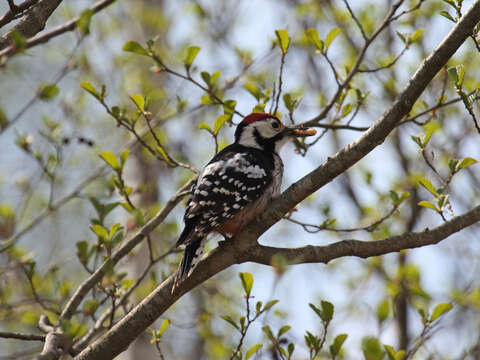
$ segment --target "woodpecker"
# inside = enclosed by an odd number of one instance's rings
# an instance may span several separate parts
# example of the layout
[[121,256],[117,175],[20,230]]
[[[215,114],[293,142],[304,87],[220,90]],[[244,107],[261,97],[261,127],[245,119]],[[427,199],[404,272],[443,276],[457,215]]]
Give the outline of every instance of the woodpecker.
[[271,199],[279,194],[283,175],[283,163],[279,155],[280,148],[291,138],[314,135],[316,130],[299,127],[286,127],[275,115],[267,113],[251,113],[238,124],[234,136],[236,140],[213,157],[200,174],[188,200],[184,217],[185,226],[175,246],[185,245],[185,251],[174,281],[172,292],[186,278],[190,275],[202,255],[207,235],[213,232],[220,233],[227,239],[238,233],[251,221],[263,213]]

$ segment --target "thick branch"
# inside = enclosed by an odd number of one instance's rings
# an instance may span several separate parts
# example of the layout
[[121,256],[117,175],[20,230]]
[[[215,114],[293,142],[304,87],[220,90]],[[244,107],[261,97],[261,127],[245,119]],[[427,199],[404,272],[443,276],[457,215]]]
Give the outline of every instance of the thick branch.
[[354,165],[384,141],[389,134],[410,111],[413,105],[430,82],[468,37],[480,19],[480,1],[476,0],[468,11],[454,27],[442,42],[429,57],[425,59],[391,107],[360,137],[354,142],[348,145],[339,152],[330,158],[322,165],[308,174],[288,188],[277,201],[273,202],[268,211],[250,230],[254,237],[261,234],[278,221],[289,211],[308,196]]
[[[77,17],[49,31],[30,38],[27,41],[24,48],[29,48],[37,45],[43,43],[48,42],[50,39],[60,35],[66,32],[72,31],[76,28],[78,20],[81,18]],[[94,14],[102,10],[117,0],[101,0],[94,4],[90,9]],[[5,45],[1,42],[4,40],[0,40],[0,49],[4,49],[0,51],[0,56],[6,55],[10,55],[15,53],[15,49],[13,45],[10,45],[10,41]]]
[[6,13],[1,17],[0,18],[0,28],[7,24],[11,21],[21,16],[24,11],[25,11],[38,2],[38,0],[27,0],[22,3],[12,8]]
[[10,36],[12,31],[16,31],[24,37],[29,38],[35,35],[42,30],[43,30],[48,19],[56,8],[60,5],[63,0],[40,0],[36,5],[29,9],[25,17],[9,32],[0,38],[0,50],[5,48],[11,44],[11,38]]
[[117,263],[125,256],[161,223],[163,222],[166,217],[180,201],[183,197],[186,190],[190,188],[195,180],[194,178],[185,185],[171,198],[157,215],[144,226],[130,239],[106,261],[88,278],[78,287],[76,291],[70,299],[61,314],[61,319],[69,319],[74,313],[81,302],[88,293],[103,277],[107,268]]
[[408,233],[376,241],[345,240],[324,246],[308,246],[297,248],[280,248],[258,245],[251,253],[250,261],[270,265],[274,256],[282,256],[290,263],[327,263],[331,260],[346,256],[354,256],[364,258],[381,255],[406,249],[410,249],[438,243],[454,233],[480,221],[480,205],[464,214],[456,217],[431,230],[427,229],[423,231],[414,233]]

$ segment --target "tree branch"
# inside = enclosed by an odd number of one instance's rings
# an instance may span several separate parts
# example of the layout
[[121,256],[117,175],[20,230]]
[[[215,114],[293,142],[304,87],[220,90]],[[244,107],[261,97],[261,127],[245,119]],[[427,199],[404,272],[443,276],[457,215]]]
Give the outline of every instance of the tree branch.
[[[81,18],[77,17],[49,31],[39,35],[32,37],[28,39],[23,49],[27,49],[42,43],[48,42],[50,39],[60,35],[66,32],[72,31],[76,28],[78,20]],[[0,57],[5,55],[6,56],[11,55],[15,53],[15,47],[12,45],[10,45],[10,39],[5,45],[3,42],[3,37],[0,41]],[[117,0],[101,0],[94,4],[90,9],[93,13],[93,14],[97,13]]]
[[[249,226],[231,241],[212,251],[207,258],[200,262],[195,272],[171,294],[171,288],[173,284],[173,275],[161,284],[147,297],[106,333],[78,355],[77,360],[113,358],[127,348],[130,343],[186,292],[232,264],[250,261],[254,258],[261,260],[255,249],[259,246],[256,241],[259,236],[280,219],[298,203],[353,165],[383,142],[388,135],[409,111],[429,83],[470,34],[480,18],[480,0],[477,0],[450,32],[444,40],[428,58],[424,61],[390,109],[356,141],[345,148],[289,188],[277,199],[273,201],[268,211],[258,220]],[[433,236],[442,235],[447,236],[452,233],[472,224],[480,219],[480,208],[478,207],[463,216],[455,218],[431,232]],[[351,255],[353,247],[358,254],[367,255],[358,244],[346,242],[336,246],[346,248],[338,254]],[[384,243],[378,244],[380,250],[372,251],[369,256],[376,255],[397,250],[391,250],[390,242]],[[414,246],[419,239],[416,234],[403,235],[405,244]],[[434,243],[429,231],[422,234],[429,242]]]
[[0,18],[0,28],[22,15],[24,11],[28,10],[31,6],[35,5],[39,0],[27,0],[22,3],[18,5],[12,7],[9,1],[10,9],[10,10],[1,17]]
[[462,215],[455,217],[432,230],[426,229],[424,231],[413,233],[408,232],[403,234],[376,241],[345,240],[324,246],[308,246],[297,248],[280,248],[258,245],[251,253],[250,261],[270,265],[274,256],[280,256],[286,259],[288,263],[296,264],[303,263],[327,263],[331,260],[346,256],[353,256],[364,258],[381,255],[406,249],[411,249],[428,245],[436,244],[453,234],[475,223],[480,221],[480,205]]
[[40,0],[38,3],[29,9],[25,17],[15,26],[8,32],[0,38],[0,51],[11,44],[11,33],[15,31],[26,38],[32,37],[45,28],[45,24],[56,8],[60,5],[63,0]]

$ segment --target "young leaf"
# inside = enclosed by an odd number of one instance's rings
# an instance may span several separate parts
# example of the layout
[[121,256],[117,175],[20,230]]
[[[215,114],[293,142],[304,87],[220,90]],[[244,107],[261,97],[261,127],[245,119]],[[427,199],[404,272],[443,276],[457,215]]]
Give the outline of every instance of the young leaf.
[[189,71],[190,68],[197,55],[200,50],[200,47],[194,46],[190,46],[186,51],[184,59],[184,64],[187,71]]
[[312,28],[308,28],[310,29],[307,29],[305,33],[306,33],[307,38],[312,45],[320,52],[323,52],[324,47],[324,43],[323,42],[319,37],[317,30]]
[[224,103],[223,107],[224,109],[224,113],[227,115],[233,115],[235,110],[236,104],[237,102],[234,100],[225,100]]
[[250,296],[251,291],[253,284],[253,280],[254,282],[253,276],[249,273],[239,273],[239,276],[242,282],[242,285],[247,296]]
[[420,38],[424,32],[424,29],[418,29],[412,34],[411,39],[411,41],[414,42]]
[[437,195],[437,192],[435,188],[428,178],[422,177],[419,181],[420,184],[433,195]]
[[327,301],[322,300],[321,303],[322,311],[323,309],[324,318],[321,318],[327,323],[331,321],[333,317],[334,309],[334,305],[331,303]]
[[125,43],[122,48],[123,51],[136,53],[142,55],[148,56],[149,54],[147,50],[141,46],[138,42],[133,41],[129,41]]
[[223,315],[222,317],[221,315],[221,318],[230,324],[235,328],[238,330],[239,330],[239,326],[237,324],[231,317],[227,315]]
[[120,169],[120,165],[117,158],[116,157],[113,153],[114,152],[106,151],[99,154],[99,156],[110,166],[115,170],[119,170]]
[[275,33],[277,38],[278,44],[282,52],[282,54],[286,54],[288,51],[290,40],[289,36],[288,31],[284,29],[279,29],[281,30],[276,30]]
[[262,348],[263,344],[255,344],[246,352],[245,356],[245,360],[247,360],[253,355],[261,348]]
[[333,41],[338,35],[341,31],[341,29],[339,28],[333,28],[327,35],[325,41],[325,50],[326,52]]
[[108,238],[108,233],[106,229],[103,226],[99,225],[92,225],[90,228],[98,237],[104,239],[102,240],[107,240]]
[[130,97],[130,98],[141,112],[145,112],[145,97],[141,94],[137,94]]
[[420,206],[429,208],[434,210],[438,212],[440,212],[440,210],[432,203],[428,201],[421,201],[417,203]]
[[231,117],[230,115],[222,114],[224,115],[220,115],[216,120],[214,124],[214,133],[215,135],[218,134],[219,130],[222,128],[226,121],[228,121]]
[[286,326],[281,327],[278,332],[277,334],[277,338],[281,338],[279,337],[284,334],[290,330],[291,328],[292,327],[288,325],[284,325]]
[[456,23],[455,19],[446,11],[440,11],[440,15],[455,23]]
[[93,10],[89,9],[85,9],[81,14],[76,24],[81,33],[85,35],[85,34],[89,34],[89,28],[91,20],[93,14]]
[[458,83],[459,79],[458,73],[457,71],[457,67],[451,67],[447,69],[448,74],[455,83],[456,84]]
[[476,159],[469,157],[465,157],[467,158],[462,159],[458,165],[457,164],[456,169],[457,171],[461,169],[465,168],[478,162]]
[[211,128],[207,123],[203,122],[199,124],[198,127],[200,129],[206,130],[211,133],[213,132]]
[[336,336],[331,346],[329,347],[330,353],[334,359],[337,356],[343,344],[347,338],[349,336],[346,334],[340,334]]
[[59,88],[56,86],[58,85],[45,83],[40,86],[40,87],[38,95],[41,100],[43,100],[47,101],[51,100],[57,96],[59,92]]
[[158,332],[159,335],[163,335],[163,334],[166,330],[170,324],[170,320],[168,319],[164,319]]
[[170,159],[166,151],[161,146],[157,146],[156,149],[158,153],[159,153],[166,163],[170,165]]
[[388,300],[389,299],[385,299],[379,303],[376,310],[377,319],[379,323],[381,323],[387,319],[389,315],[390,311],[390,304]]
[[254,96],[257,101],[261,101],[260,100],[262,96],[262,92],[261,91],[256,84],[252,83],[245,83],[243,86],[250,94]]
[[80,83],[81,87],[88,92],[93,96],[98,99],[101,99],[101,97],[99,93],[97,91],[89,82],[85,81],[84,81]]
[[432,322],[439,318],[441,316],[445,314],[450,311],[453,307],[452,304],[448,303],[440,303],[442,304],[438,304],[434,309],[432,313],[430,321]]
[[125,163],[130,153],[130,150],[128,149],[124,149],[121,154],[120,157],[122,168]]
[[267,302],[264,307],[263,306],[262,312],[266,311],[273,307],[273,306],[279,302],[279,300],[272,300],[268,302]]
[[365,337],[362,341],[362,349],[365,360],[381,360],[383,359],[385,354],[383,349],[382,349],[379,341],[377,338],[368,336],[370,337]]

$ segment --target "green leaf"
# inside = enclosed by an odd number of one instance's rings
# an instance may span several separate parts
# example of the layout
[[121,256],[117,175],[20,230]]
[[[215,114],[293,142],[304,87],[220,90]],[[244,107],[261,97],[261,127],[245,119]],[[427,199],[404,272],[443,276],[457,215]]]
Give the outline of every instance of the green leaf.
[[348,103],[344,105],[342,109],[341,116],[342,118],[346,116],[352,111],[353,107],[353,105],[349,103]]
[[320,52],[323,52],[324,47],[324,43],[323,42],[319,37],[317,30],[312,28],[308,28],[305,33],[309,42]]
[[467,158],[462,159],[458,165],[457,164],[456,169],[457,171],[461,169],[465,168],[478,162],[476,159],[469,157],[465,157]]
[[444,11],[440,11],[440,15],[446,18],[454,23],[456,23],[456,20],[448,13],[450,12]]
[[239,330],[239,326],[237,324],[231,317],[227,315],[223,315],[222,317],[221,315],[221,318],[230,324],[235,328],[238,330]]
[[97,309],[98,309],[99,305],[99,304],[98,300],[94,299],[88,299],[83,305],[83,313],[88,316],[94,314]]
[[214,134],[216,135],[223,126],[227,120],[228,121],[231,117],[231,115],[230,115],[222,114],[224,115],[220,115],[216,120],[214,124]]
[[120,157],[122,168],[125,163],[130,153],[130,150],[128,149],[124,149],[121,154]]
[[93,10],[89,9],[85,9],[81,14],[76,24],[79,30],[82,34],[89,34],[89,28],[91,21],[92,15],[94,14]]
[[156,149],[157,151],[164,160],[166,163],[170,165],[170,159],[167,153],[162,146],[157,146]]
[[265,108],[266,104],[258,104],[253,108],[252,112],[255,113],[260,112],[264,112],[265,110]]
[[203,122],[199,124],[198,127],[200,129],[206,130],[211,133],[213,132],[209,124],[208,124],[204,122]]
[[82,264],[85,264],[88,260],[88,249],[89,247],[87,242],[85,241],[80,241],[76,243],[77,251],[77,256]]
[[239,273],[239,276],[242,282],[242,285],[247,296],[247,297],[250,296],[250,295],[254,280],[252,275],[249,273]]
[[122,50],[127,52],[131,52],[142,55],[149,56],[149,54],[147,50],[141,46],[138,42],[134,41],[128,41],[123,45]]
[[269,340],[274,341],[275,339],[275,338],[269,326],[267,325],[266,325],[262,327],[262,331],[266,334],[269,339]]
[[427,190],[433,195],[435,196],[437,195],[437,191],[431,182],[428,178],[422,177],[418,182]]
[[168,319],[164,319],[162,323],[158,332],[159,335],[163,335],[163,334],[166,330],[170,324],[172,322]]
[[434,321],[451,310],[453,307],[453,305],[449,303],[440,303],[442,304],[438,304],[434,309],[432,313],[430,321],[432,322]]
[[385,354],[383,349],[382,348],[378,339],[374,337],[365,337],[362,341],[362,349],[365,360],[381,360],[383,359]]
[[432,203],[428,201],[421,201],[417,203],[420,206],[429,208],[434,210],[438,212],[440,212],[440,210]]
[[411,41],[414,42],[420,38],[423,34],[424,33],[424,29],[418,29],[412,34],[411,39]]
[[203,80],[207,85],[209,87],[211,87],[211,77],[209,73],[205,71],[203,71],[202,73],[201,71],[201,76]]
[[411,138],[420,148],[424,148],[424,145],[420,137],[418,136],[411,136]]
[[82,88],[91,94],[91,95],[100,100],[101,98],[100,94],[97,91],[89,82],[85,81],[84,81],[80,83],[80,84]]
[[247,360],[253,355],[261,348],[262,348],[263,344],[255,344],[246,352],[245,356],[245,360]]
[[260,100],[262,96],[262,92],[255,83],[246,83],[244,85],[243,83],[243,88],[247,90],[250,94],[254,96],[257,101],[261,101]]
[[459,76],[457,67],[451,67],[447,70],[449,77],[456,83],[454,84],[458,84],[459,80]]
[[329,348],[331,354],[334,359],[338,354],[343,344],[347,338],[349,336],[346,334],[340,334],[336,336],[332,344]]
[[237,102],[234,100],[225,100],[224,103],[223,107],[224,109],[224,113],[227,115],[233,115],[235,111],[235,109]]
[[89,227],[98,237],[104,240],[108,240],[108,232],[103,226],[99,225],[93,225]]
[[322,300],[321,302],[321,306],[323,311],[324,316],[323,320],[328,323],[329,322],[332,320],[334,311],[334,305],[331,303],[327,301]]
[[331,44],[336,37],[340,34],[341,30],[340,28],[333,28],[327,35],[325,41],[325,51],[328,51],[328,49]]
[[197,55],[200,50],[200,47],[194,46],[190,46],[186,51],[184,59],[184,64],[187,71],[189,71],[189,70],[195,59]]
[[130,97],[130,98],[141,112],[145,112],[145,97],[141,94],[137,94]]
[[385,299],[379,303],[376,310],[377,319],[379,323],[381,323],[387,319],[389,315],[390,311],[390,303],[388,299]]
[[266,311],[273,307],[273,306],[279,302],[279,300],[270,300],[272,301],[268,301],[265,305],[262,310],[262,312]]
[[408,43],[408,41],[406,37],[406,36],[398,31],[396,31],[396,33],[403,43],[406,44]]
[[9,33],[10,40],[11,39],[12,40],[15,51],[20,51],[25,47],[27,40],[19,31],[15,30],[14,30]]
[[117,170],[117,171],[121,169],[120,164],[117,159],[113,152],[107,151],[103,152],[98,155],[110,166],[115,170]]
[[281,30],[276,30],[275,32],[277,39],[278,44],[282,52],[282,54],[286,54],[288,51],[289,46],[290,42],[290,38],[287,30],[283,29],[279,29]]
[[290,330],[291,328],[292,327],[288,325],[284,325],[286,326],[281,327],[278,332],[277,334],[277,338],[281,338],[279,337],[284,334]]
[[39,90],[38,95],[41,100],[47,101],[51,100],[57,96],[59,92],[59,88],[56,86],[58,85],[45,83],[41,85]]

